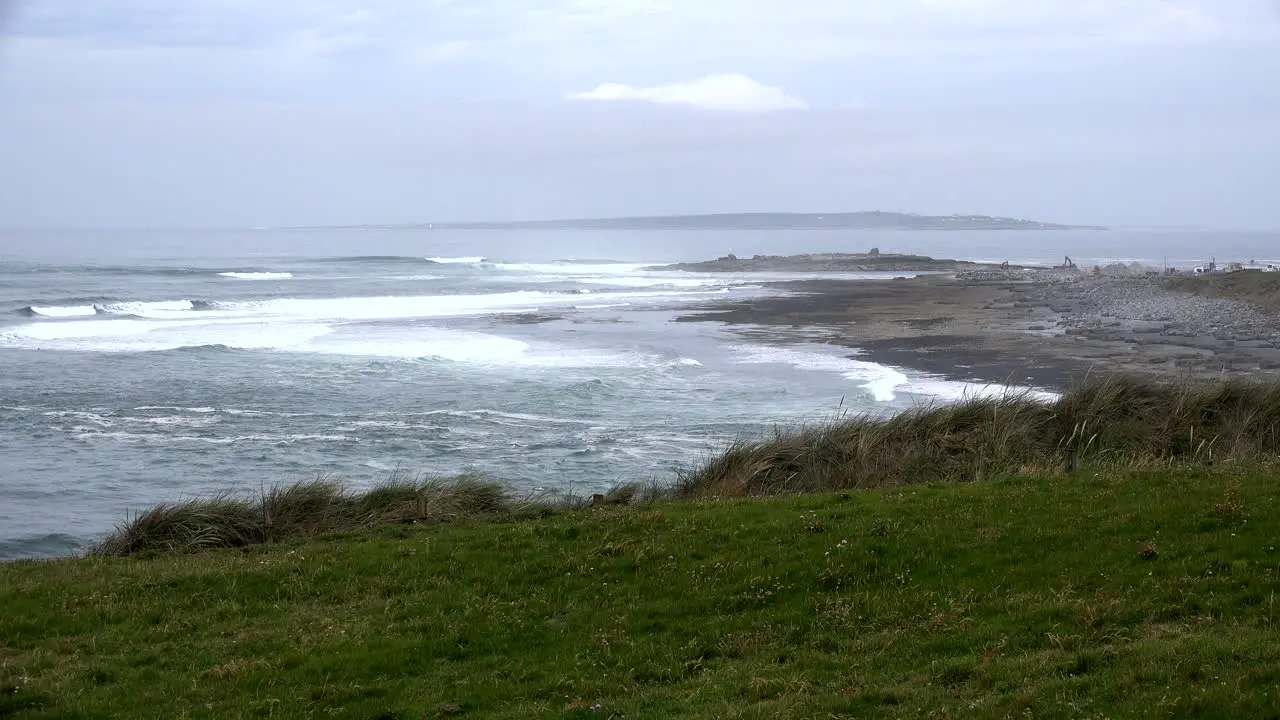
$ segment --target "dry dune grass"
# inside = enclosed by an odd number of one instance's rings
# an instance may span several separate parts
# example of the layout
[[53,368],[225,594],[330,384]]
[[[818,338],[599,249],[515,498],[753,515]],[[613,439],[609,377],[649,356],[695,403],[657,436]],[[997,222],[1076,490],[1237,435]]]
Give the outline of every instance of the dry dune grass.
[[575,496],[520,498],[503,485],[472,476],[449,479],[396,479],[360,494],[348,492],[339,483],[323,480],[273,488],[251,499],[226,496],[158,506],[128,520],[94,549],[96,554],[125,555],[154,551],[187,552],[252,545],[395,524],[508,518],[595,506],[666,500],[784,495],[943,482],[966,482],[994,477],[1069,472],[1084,464],[1141,467],[1222,462],[1261,463],[1280,455],[1280,384],[1242,381],[1160,383],[1116,378],[1083,383],[1051,403],[1018,392],[917,409],[889,417],[854,417],[734,445],[667,484],[624,485],[586,500]]

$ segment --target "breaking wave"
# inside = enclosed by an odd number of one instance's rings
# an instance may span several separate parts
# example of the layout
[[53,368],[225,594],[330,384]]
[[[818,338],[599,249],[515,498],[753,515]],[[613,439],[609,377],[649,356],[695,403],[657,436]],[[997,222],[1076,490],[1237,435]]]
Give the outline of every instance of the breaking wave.
[[479,264],[489,262],[485,257],[433,257],[425,258],[426,261],[437,264]]
[[107,302],[88,304],[37,306],[28,306],[21,309],[18,313],[29,316],[52,318],[66,318],[89,317],[100,315],[116,315],[142,317],[167,317],[170,313],[196,310],[196,303],[186,300],[176,301],[142,302]]
[[58,318],[92,316],[97,314],[97,308],[93,305],[82,305],[78,306],[28,306],[18,311],[22,315]]
[[349,264],[397,264],[416,265],[431,264],[430,260],[422,257],[389,255],[360,255],[358,256],[344,256],[316,259],[303,261],[318,264],[338,263]]
[[218,273],[219,276],[235,279],[246,280],[266,280],[289,279],[294,277],[292,273],[288,272],[243,272],[230,271]]

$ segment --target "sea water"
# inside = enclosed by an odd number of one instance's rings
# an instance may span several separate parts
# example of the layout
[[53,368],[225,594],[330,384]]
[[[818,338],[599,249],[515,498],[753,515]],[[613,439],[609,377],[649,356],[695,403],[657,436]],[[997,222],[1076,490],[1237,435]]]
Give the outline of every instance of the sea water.
[[[860,360],[853,351],[797,338],[767,342],[717,323],[674,323],[681,313],[776,292],[767,283],[812,275],[692,273],[650,269],[652,265],[710,258],[725,254],[882,250],[998,260],[1051,262],[1070,252],[1087,258],[1158,261],[1172,246],[1177,262],[1196,264],[1207,240],[1203,235],[1099,232],[966,233],[477,231],[391,230],[15,232],[0,233],[0,560],[66,554],[82,549],[128,515],[158,503],[227,492],[248,493],[279,483],[333,476],[358,489],[402,472],[441,475],[478,471],[522,491],[595,492],[621,482],[667,479],[735,440],[854,412],[890,412],[980,389]],[[1275,238],[1218,235],[1217,257],[1265,252]],[[900,273],[855,273],[826,276],[885,283]]]

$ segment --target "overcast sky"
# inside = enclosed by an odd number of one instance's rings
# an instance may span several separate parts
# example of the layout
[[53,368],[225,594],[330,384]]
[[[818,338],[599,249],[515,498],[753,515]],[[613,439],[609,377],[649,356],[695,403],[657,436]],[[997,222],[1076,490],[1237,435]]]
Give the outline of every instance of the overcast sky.
[[273,0],[0,0],[0,117],[0,225],[92,227],[217,226],[520,219],[699,212],[882,210],[1009,215],[1064,222],[1280,229],[1280,0]]

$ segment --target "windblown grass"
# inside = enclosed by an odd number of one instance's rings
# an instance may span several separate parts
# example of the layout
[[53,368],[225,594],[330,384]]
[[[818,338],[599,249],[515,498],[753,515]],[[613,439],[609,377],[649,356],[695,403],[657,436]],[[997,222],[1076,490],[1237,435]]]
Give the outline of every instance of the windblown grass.
[[1052,402],[1044,402],[1024,392],[973,398],[947,405],[924,407],[889,417],[856,417],[754,441],[740,442],[695,469],[681,473],[672,492],[676,498],[755,496],[842,490],[938,482],[960,482],[1014,474],[1071,472],[1083,463],[1138,467],[1230,461],[1255,462],[1280,456],[1280,384],[1242,381],[1156,383],[1120,377],[1083,383]]
[[194,552],[218,548],[240,547],[340,532],[355,532],[385,525],[455,521],[459,519],[509,517],[531,506],[531,502],[519,500],[503,486],[468,476],[449,480],[392,478],[390,482],[363,493],[352,493],[336,482],[323,480],[270,488],[254,500],[225,496],[157,506],[125,522],[91,551],[97,555],[130,555],[153,551]]
[[1236,461],[1254,464],[1280,456],[1280,383],[1160,383],[1110,378],[1081,385],[1049,403],[1025,393],[1012,393],[917,409],[889,417],[854,417],[760,440],[739,442],[696,468],[680,473],[673,484],[626,484],[595,496],[555,495],[521,499],[499,484],[476,477],[425,480],[397,478],[362,494],[352,494],[336,483],[323,480],[269,489],[253,500],[226,496],[155,507],[125,522],[93,550],[100,555],[128,555],[156,551],[192,552],[283,541],[338,532],[356,532],[383,525],[553,514],[560,511],[673,499],[762,496],[976,480],[1020,474],[1055,474],[1085,465],[1140,468]]

